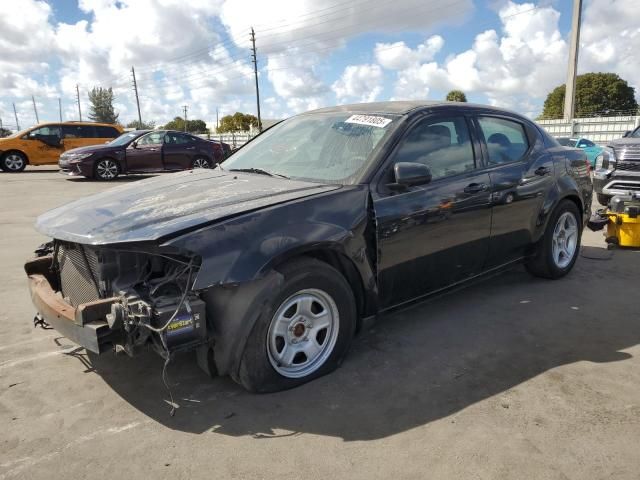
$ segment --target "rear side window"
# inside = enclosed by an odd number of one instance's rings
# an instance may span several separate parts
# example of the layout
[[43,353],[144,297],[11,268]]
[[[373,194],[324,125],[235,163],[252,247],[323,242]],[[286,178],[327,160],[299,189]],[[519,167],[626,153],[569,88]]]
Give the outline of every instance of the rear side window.
[[170,132],[165,135],[165,144],[181,145],[191,143],[194,141],[193,137],[184,134],[178,133]]
[[107,126],[94,126],[97,137],[98,138],[115,138],[119,136],[120,134],[116,128]]
[[96,136],[95,126],[85,125],[64,125],[62,129],[63,131],[63,138],[75,139],[82,138],[101,138]]
[[492,117],[480,117],[478,121],[487,146],[489,158],[489,164],[494,165],[515,162],[521,160],[529,148],[529,143],[523,125],[515,121]]

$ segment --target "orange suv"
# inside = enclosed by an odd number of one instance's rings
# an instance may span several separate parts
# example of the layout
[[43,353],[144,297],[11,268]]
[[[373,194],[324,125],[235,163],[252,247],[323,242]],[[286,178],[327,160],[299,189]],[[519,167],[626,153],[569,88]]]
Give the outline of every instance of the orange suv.
[[67,150],[80,147],[104,143],[118,137],[123,131],[122,127],[118,125],[88,122],[59,122],[42,124],[23,130],[5,138],[0,138],[0,169],[9,172],[21,172],[28,165],[57,165],[60,155]]

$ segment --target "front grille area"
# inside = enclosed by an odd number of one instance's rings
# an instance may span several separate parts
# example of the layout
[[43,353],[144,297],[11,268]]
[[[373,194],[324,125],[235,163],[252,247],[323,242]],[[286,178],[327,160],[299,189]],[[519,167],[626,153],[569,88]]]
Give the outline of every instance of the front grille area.
[[627,171],[631,171],[640,172],[640,161],[621,161],[616,164],[616,169],[618,170]]
[[640,191],[640,183],[613,182],[606,186],[607,190],[628,191]]
[[633,161],[640,161],[640,145],[628,145],[614,148],[616,158],[619,162],[623,162],[628,160]]
[[77,244],[67,243],[59,243],[57,253],[57,263],[59,268],[60,278],[60,283],[63,296],[74,306],[96,300],[100,298],[98,287],[98,279],[97,275],[98,269],[98,260],[96,252],[89,247]]

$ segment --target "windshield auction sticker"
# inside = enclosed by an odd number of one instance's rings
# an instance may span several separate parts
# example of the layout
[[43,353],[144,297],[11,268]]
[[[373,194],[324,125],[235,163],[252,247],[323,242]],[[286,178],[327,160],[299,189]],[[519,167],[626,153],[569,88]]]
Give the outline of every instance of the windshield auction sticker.
[[359,115],[353,115],[346,120],[345,119],[345,123],[349,123],[363,125],[371,126],[381,128],[385,128],[393,120],[383,117],[379,116],[367,115],[357,114]]

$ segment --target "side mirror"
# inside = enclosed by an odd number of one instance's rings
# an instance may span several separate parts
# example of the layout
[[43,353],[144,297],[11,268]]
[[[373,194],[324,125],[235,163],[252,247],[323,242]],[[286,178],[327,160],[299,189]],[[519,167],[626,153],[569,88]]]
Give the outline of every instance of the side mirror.
[[425,165],[420,163],[404,162],[397,162],[394,166],[395,183],[388,184],[387,187],[394,190],[403,190],[412,186],[428,184],[432,178],[431,170]]
[[137,141],[132,141],[134,142],[131,142],[130,146],[132,147],[130,148],[136,149],[137,147]]
[[623,136],[623,138],[625,138],[629,136],[632,132],[631,130],[627,131],[626,131]]

